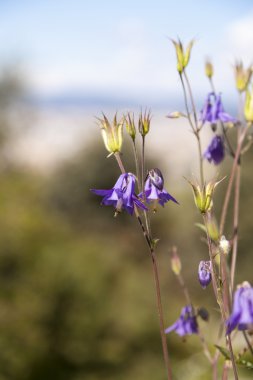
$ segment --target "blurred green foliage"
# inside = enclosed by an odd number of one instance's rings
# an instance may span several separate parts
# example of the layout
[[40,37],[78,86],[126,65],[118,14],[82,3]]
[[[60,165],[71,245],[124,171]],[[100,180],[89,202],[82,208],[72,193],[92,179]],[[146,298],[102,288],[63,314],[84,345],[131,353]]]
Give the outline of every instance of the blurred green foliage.
[[[144,240],[135,218],[125,214],[113,219],[113,210],[109,207],[99,207],[99,198],[89,192],[90,188],[110,188],[119,174],[114,158],[105,159],[106,153],[101,142],[97,141],[82,149],[70,159],[62,164],[50,175],[35,174],[13,162],[8,161],[0,173],[0,380],[84,380],[110,379],[161,380],[165,377],[160,339],[151,264]],[[177,245],[182,259],[184,275],[196,306],[206,306],[211,314],[210,323],[200,322],[204,334],[212,340],[217,327],[215,322],[217,313],[211,289],[201,290],[197,280],[197,266],[200,259],[207,254],[207,248],[194,224],[200,221],[188,186],[184,181],[181,194],[174,194],[181,205],[169,204],[152,217],[154,235],[161,238],[158,247],[158,257],[162,288],[162,295],[167,326],[176,320],[185,301],[170,268],[169,250],[173,244]],[[168,338],[168,346],[171,354],[175,379],[211,379],[209,365],[204,357],[197,336],[190,337],[183,341],[172,333]],[[242,195],[241,218],[243,223],[241,229],[243,238],[240,242],[240,281],[251,275],[249,267],[249,249],[252,244],[251,219],[247,211],[252,204],[251,191],[252,182],[250,162],[247,158]],[[134,171],[128,148],[123,154],[127,167]],[[162,167],[166,164],[159,159],[159,166],[153,156],[148,163],[149,167],[157,166]],[[3,145],[8,148],[8,137]]]

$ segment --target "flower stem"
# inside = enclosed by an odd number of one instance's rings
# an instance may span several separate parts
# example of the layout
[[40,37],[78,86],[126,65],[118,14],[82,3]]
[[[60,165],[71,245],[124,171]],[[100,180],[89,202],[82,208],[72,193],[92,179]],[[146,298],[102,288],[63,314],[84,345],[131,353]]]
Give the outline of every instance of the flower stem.
[[191,126],[193,132],[197,140],[198,146],[199,158],[200,170],[200,174],[201,186],[205,185],[204,184],[204,183],[203,160],[201,142],[199,134],[201,128],[198,127],[196,112],[196,110],[191,90],[190,84],[188,80],[188,78],[185,73],[185,78],[187,82],[188,89],[193,109],[195,125],[195,127],[191,119],[191,118],[187,97],[187,93],[183,78],[181,74],[180,73],[180,78],[183,90],[184,98],[185,105],[187,114],[187,118]]
[[[152,242],[152,238],[149,235],[142,221],[137,208],[135,205],[134,209],[136,217],[139,223],[143,233],[145,239],[148,245],[152,261],[152,265],[155,283],[157,306],[159,320],[160,326],[160,332],[162,344],[164,360],[166,368],[167,376],[167,380],[172,380],[172,372],[169,357],[166,337],[165,332],[163,313],[162,303],[161,298],[160,284],[157,263],[155,253]],[[119,153],[115,153],[115,157],[122,173],[126,172]]]
[[231,194],[232,188],[233,183],[236,172],[237,167],[240,156],[241,151],[243,142],[247,132],[247,128],[244,128],[243,132],[242,132],[239,140],[238,143],[232,167],[228,185],[227,190],[225,196],[220,222],[220,235],[222,235],[224,230],[225,223],[228,207],[229,202]]
[[[221,292],[221,287],[219,283],[219,278],[216,271],[215,266],[215,261],[213,258],[212,245],[210,237],[208,233],[206,216],[205,215],[203,216],[206,229],[207,233],[207,237],[209,252],[210,259],[212,263],[213,272],[212,281],[217,302],[220,308],[220,309],[224,327],[225,326],[226,320],[226,310]],[[234,374],[234,380],[238,380],[238,376],[236,364],[232,346],[230,334],[226,334],[226,342],[229,349],[231,362],[232,362],[232,366]]]

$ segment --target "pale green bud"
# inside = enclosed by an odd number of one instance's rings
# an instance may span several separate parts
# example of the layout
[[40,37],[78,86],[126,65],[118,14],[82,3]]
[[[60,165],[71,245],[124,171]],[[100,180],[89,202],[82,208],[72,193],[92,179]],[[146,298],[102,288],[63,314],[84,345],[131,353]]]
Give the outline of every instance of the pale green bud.
[[174,246],[172,249],[171,264],[171,268],[174,274],[178,276],[181,272],[181,267],[182,269],[181,262],[180,258],[177,252],[177,248]]
[[213,77],[213,66],[211,62],[212,61],[207,60],[205,64],[205,73],[206,75],[209,79]]

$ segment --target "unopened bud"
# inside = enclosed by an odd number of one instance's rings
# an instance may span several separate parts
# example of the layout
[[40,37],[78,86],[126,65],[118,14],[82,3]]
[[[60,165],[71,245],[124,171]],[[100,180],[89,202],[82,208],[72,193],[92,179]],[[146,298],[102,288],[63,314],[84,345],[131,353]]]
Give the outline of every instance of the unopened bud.
[[198,269],[198,275],[199,281],[203,289],[205,289],[212,279],[212,265],[211,261],[200,261]]
[[181,271],[181,261],[177,252],[177,248],[175,247],[172,248],[171,264],[171,268],[175,275],[179,275]]
[[206,75],[209,79],[213,77],[213,66],[211,62],[212,61],[207,60],[205,64],[205,73]]
[[166,117],[172,119],[176,119],[182,117],[187,117],[185,114],[179,111],[172,111],[174,112],[170,112]]

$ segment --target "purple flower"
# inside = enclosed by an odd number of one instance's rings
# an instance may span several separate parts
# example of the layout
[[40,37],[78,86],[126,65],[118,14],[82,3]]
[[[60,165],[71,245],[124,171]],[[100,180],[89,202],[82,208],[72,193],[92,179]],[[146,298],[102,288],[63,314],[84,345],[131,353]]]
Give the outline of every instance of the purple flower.
[[[165,203],[171,200],[176,203],[179,203],[163,188],[164,184],[164,181],[163,176],[160,170],[156,168],[149,171],[145,182],[144,190],[145,196],[145,200],[149,203],[153,201],[157,202],[157,200],[160,205],[164,206]],[[143,193],[142,193],[138,195],[143,198]]]
[[113,188],[108,190],[103,190],[91,189],[92,192],[100,196],[104,197],[101,204],[106,205],[111,205],[115,207],[117,213],[121,212],[124,209],[130,214],[132,215],[134,210],[134,205],[142,209],[147,209],[145,205],[141,202],[135,194],[135,176],[130,173],[121,174]]
[[200,261],[198,271],[198,275],[199,281],[202,287],[205,289],[207,285],[211,282],[212,278],[212,266],[211,261]]
[[253,325],[253,289],[248,282],[244,282],[235,292],[234,297],[232,314],[227,321],[227,329],[226,334],[230,334],[236,327],[240,330],[245,330],[251,328]]
[[213,92],[212,92],[208,94],[206,101],[202,110],[201,111],[201,116],[200,118],[203,123],[208,122],[212,123],[210,124],[215,124],[219,121],[224,122],[222,123],[232,122],[233,124],[237,120],[224,111],[224,109],[221,98],[221,94],[217,95]]
[[212,162],[216,165],[220,164],[224,158],[225,156],[225,148],[223,139],[221,136],[215,135],[217,136],[214,136],[206,150],[203,155],[210,163]]
[[165,330],[165,334],[169,333],[174,330],[178,335],[182,336],[186,335],[197,334],[198,332],[198,326],[195,314],[193,309],[191,305],[188,305],[183,308],[180,315],[179,319],[171,326],[166,329]]

